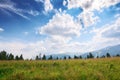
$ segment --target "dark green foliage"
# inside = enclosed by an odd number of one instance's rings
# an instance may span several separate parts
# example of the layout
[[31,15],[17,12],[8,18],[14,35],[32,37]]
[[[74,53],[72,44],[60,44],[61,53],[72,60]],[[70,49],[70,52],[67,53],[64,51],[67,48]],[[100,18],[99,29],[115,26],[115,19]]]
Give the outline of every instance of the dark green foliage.
[[22,55],[21,53],[19,60],[24,60]]
[[71,59],[70,55],[68,58],[69,59]]
[[16,54],[15,60],[24,60],[22,55],[21,53],[20,57],[17,55]]
[[19,60],[18,54],[15,58],[15,60]]
[[74,55],[74,59],[78,59],[78,56]]
[[42,60],[46,60],[46,55],[44,54],[42,58]]
[[109,53],[106,53],[106,57],[111,57]]
[[104,54],[102,57],[101,55],[101,58],[105,58]]
[[98,58],[99,58],[99,56],[95,57]]
[[82,58],[81,54],[79,58],[82,59]]
[[8,56],[8,60],[14,60],[14,56],[11,52]]
[[39,60],[39,58],[40,57],[36,56],[35,60]]
[[8,58],[7,53],[6,51],[5,51],[1,51],[0,54],[0,60],[7,60],[7,56]]
[[119,57],[120,55],[118,54],[117,53],[116,57]]
[[92,58],[93,58],[95,57],[91,54],[93,53],[89,53],[89,57]]
[[87,58],[94,58],[93,54],[91,53],[90,52],[87,56]]
[[87,57],[88,58],[90,58],[88,54]]
[[7,53],[6,51],[1,51],[0,54],[0,60],[14,60],[14,55],[12,53],[8,54]]
[[67,59],[65,55],[64,58],[65,61]]
[[48,59],[48,60],[52,60],[53,59],[51,54],[49,58]]

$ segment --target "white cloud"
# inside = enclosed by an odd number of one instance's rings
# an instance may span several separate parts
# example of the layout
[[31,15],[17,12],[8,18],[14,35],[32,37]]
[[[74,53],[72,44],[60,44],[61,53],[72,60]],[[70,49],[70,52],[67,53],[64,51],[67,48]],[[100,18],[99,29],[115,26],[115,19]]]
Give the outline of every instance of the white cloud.
[[120,22],[119,24],[120,18],[116,19],[118,20],[112,22],[112,23],[105,25],[103,27],[96,29],[95,28],[92,32],[96,33],[95,34],[95,35],[91,41],[90,40],[90,44],[94,45],[93,47],[92,45],[93,49],[93,50],[97,48],[102,48],[107,46],[111,46],[115,45],[120,44]]
[[97,36],[107,38],[111,39],[109,38],[119,38],[120,40],[120,22],[119,24],[120,18],[117,18],[115,22],[114,20],[112,23],[106,25],[101,28],[96,30],[95,32],[97,33]]
[[81,18],[84,24],[84,27],[87,27],[95,24],[100,21],[99,17],[94,15],[94,13],[92,12],[85,12],[81,13],[78,17],[80,20]]
[[52,4],[51,4],[50,0],[45,0],[44,5],[46,13],[47,12],[51,11],[53,8]]
[[1,9],[7,10],[13,12],[18,15],[26,19],[30,20],[30,18],[26,17],[28,16],[22,15],[24,14],[20,12],[23,10],[15,8],[15,4],[13,4],[15,3],[11,4],[12,2],[9,3],[6,3],[0,4],[0,9],[3,8]]
[[[5,50],[7,51],[16,54],[14,55],[18,55],[23,54],[25,58],[29,58],[34,57],[40,53],[45,54],[62,53],[67,53],[67,51],[69,55],[69,52],[86,52],[100,49],[108,46],[112,46],[115,45],[120,44],[120,37],[119,37],[120,32],[120,28],[119,24],[120,26],[119,20],[120,22],[120,18],[119,18],[115,21],[114,21],[110,24],[108,24],[102,27],[97,29],[92,29],[95,31],[91,31],[95,33],[95,35],[92,40],[86,42],[82,42],[70,41],[71,40],[71,36],[67,37],[63,34],[61,35],[56,33],[56,35],[52,33],[52,34],[45,31],[44,34],[46,33],[48,33],[46,34],[51,36],[47,38],[43,41],[40,41],[32,43],[13,42],[0,42],[0,52],[1,50]],[[64,16],[65,20],[66,18],[65,16],[69,16],[64,14],[62,15],[59,14],[59,18],[60,17],[64,15]],[[46,26],[42,27],[44,28],[46,29],[42,29],[43,31],[47,29],[48,28],[55,29],[50,27],[45,28]],[[59,21],[59,22],[64,19],[58,18],[56,18],[60,20]],[[69,30],[68,28],[67,30],[65,30],[66,32],[68,30],[69,31]],[[67,19],[70,21],[70,20],[68,17]],[[62,31],[61,32],[65,33],[63,32],[65,31]],[[52,21],[54,19],[53,17]],[[76,34],[75,36],[77,36]],[[58,20],[56,21],[57,22]],[[61,25],[62,27],[62,24]],[[116,35],[117,34],[119,35]],[[67,38],[69,39],[66,39]]]
[[3,32],[5,30],[2,28],[0,28],[0,32]]
[[37,2],[44,2],[44,0],[34,0]]
[[40,2],[42,2],[44,5],[44,9],[43,13],[46,14],[50,11],[51,11],[53,10],[53,6],[50,1],[51,0],[34,0],[39,3]]
[[68,6],[67,4],[68,9],[77,8],[81,7],[83,10],[83,12],[79,14],[79,16],[78,17],[83,20],[83,22],[85,26],[86,27],[90,26],[98,22],[99,21],[99,17],[95,15],[94,11],[96,10],[96,11],[100,12],[105,8],[107,8],[120,2],[120,0],[84,0],[86,1],[82,0],[81,1],[79,0],[67,0],[68,2]]
[[40,14],[38,13],[40,12],[31,10],[29,11],[25,12],[34,16],[38,16]]
[[47,23],[44,27],[43,25],[40,29],[40,34],[44,34],[52,36],[58,36],[67,37],[80,36],[81,25],[76,21],[74,21],[73,17],[67,14],[62,13],[64,14],[59,14],[59,13],[55,15],[49,22],[50,23]]
[[[6,0],[5,1],[0,3],[0,8],[1,10],[10,15],[10,12],[12,12],[24,18],[30,20],[30,18],[25,15],[24,13],[26,13],[32,15],[32,16],[36,16],[39,15],[39,12],[34,10],[24,10],[24,9],[16,8],[16,6],[17,4],[14,3],[15,3],[9,0]],[[10,11],[10,12],[9,11]]]
[[65,6],[67,5],[67,1],[64,0],[63,3],[64,7]]
[[98,11],[104,8],[106,8],[112,5],[116,5],[115,4],[120,2],[120,0],[84,0],[86,1],[82,0],[81,1],[79,0],[68,0],[68,6],[67,6],[69,9],[78,7],[82,7],[84,10],[95,11],[93,10],[98,10]]

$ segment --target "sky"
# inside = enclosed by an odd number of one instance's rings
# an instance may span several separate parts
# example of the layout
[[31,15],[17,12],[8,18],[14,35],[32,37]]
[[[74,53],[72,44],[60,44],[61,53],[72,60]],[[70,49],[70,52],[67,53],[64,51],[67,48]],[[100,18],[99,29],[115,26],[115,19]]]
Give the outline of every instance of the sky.
[[25,58],[33,58],[40,53],[45,55],[54,54],[67,53],[65,54],[73,53],[77,53],[82,54],[80,53],[88,52],[100,49],[108,46],[112,46],[120,44],[120,0],[0,0],[0,51],[4,50],[15,55],[18,55],[23,54],[24,59]]

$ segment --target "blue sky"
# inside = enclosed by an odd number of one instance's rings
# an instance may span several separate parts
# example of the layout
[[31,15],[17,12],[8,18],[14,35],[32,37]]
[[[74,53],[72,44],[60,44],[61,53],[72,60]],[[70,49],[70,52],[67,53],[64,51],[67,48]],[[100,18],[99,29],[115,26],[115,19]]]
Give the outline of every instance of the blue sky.
[[120,22],[119,24],[120,18],[120,1],[118,0],[66,0],[0,0],[0,50],[5,50],[14,54],[17,55],[23,54],[25,58],[31,58],[40,53],[45,54],[54,54],[61,53],[76,52],[80,52],[78,53],[84,52],[91,51],[103,48],[107,46],[110,46],[120,44]]

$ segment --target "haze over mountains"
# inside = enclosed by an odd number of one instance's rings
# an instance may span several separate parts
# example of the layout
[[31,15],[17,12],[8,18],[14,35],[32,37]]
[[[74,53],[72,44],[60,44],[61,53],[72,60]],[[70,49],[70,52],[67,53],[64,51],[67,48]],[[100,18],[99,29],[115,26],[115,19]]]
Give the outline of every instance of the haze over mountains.
[[[95,57],[99,56],[100,57],[104,55],[106,55],[106,53],[108,53],[112,56],[114,56],[118,54],[120,55],[120,43],[119,45],[111,46],[109,46],[105,48],[103,48],[99,50],[91,51],[91,52],[94,56]],[[55,54],[51,54],[54,59],[58,58],[57,57],[62,59],[66,56],[68,59],[69,55],[72,59],[74,56],[74,55],[79,56],[81,55],[84,59],[90,52],[82,53],[75,52],[77,53],[67,53]],[[47,55],[47,59],[49,56],[51,55]]]

